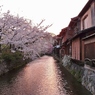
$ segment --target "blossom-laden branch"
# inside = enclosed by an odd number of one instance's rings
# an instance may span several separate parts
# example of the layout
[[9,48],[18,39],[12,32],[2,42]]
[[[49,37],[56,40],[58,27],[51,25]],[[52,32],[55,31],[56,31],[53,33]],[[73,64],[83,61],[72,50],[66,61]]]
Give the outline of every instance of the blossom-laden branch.
[[0,44],[10,45],[11,47],[11,49],[22,51],[24,53],[24,57],[27,58],[29,58],[34,59],[42,54],[51,53],[53,46],[54,41],[53,40],[52,35],[51,37],[50,33],[46,32],[46,29],[50,27],[52,25],[49,25],[45,27],[41,27],[41,23],[42,24],[44,20],[43,20],[37,25],[33,26],[33,23],[32,25],[31,20],[24,19],[23,17],[15,16],[11,15],[9,11],[6,13],[4,13],[0,19],[0,28],[2,31],[0,33]]

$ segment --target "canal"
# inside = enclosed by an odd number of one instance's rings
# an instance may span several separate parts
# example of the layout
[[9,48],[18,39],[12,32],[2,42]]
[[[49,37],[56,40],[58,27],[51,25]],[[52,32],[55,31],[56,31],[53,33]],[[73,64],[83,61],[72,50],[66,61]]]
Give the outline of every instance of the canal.
[[59,64],[60,65],[56,64],[56,61],[52,58],[54,57],[45,56],[38,59],[29,63],[24,67],[17,70],[12,71],[2,76],[0,76],[0,95],[92,95],[89,91],[84,88],[81,84],[77,82],[75,78],[63,67]]

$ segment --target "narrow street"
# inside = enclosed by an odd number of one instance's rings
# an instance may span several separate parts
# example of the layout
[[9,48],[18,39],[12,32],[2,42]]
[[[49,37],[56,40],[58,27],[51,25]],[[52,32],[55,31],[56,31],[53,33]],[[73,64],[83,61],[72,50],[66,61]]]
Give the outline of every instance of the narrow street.
[[0,95],[92,95],[89,91],[84,88],[81,84],[77,82],[75,78],[62,66],[60,65],[62,64],[57,64],[53,57],[45,56],[32,62],[27,64],[26,66],[21,68],[17,70],[12,71],[2,76],[0,76]]

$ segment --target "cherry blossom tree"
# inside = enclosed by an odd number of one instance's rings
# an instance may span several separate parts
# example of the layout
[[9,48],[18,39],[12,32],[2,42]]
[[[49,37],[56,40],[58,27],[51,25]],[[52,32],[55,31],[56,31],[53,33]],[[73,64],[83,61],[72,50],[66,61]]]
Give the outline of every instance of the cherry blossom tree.
[[53,48],[54,41],[51,35],[49,34],[51,33],[46,32],[47,28],[48,28],[52,25],[45,26],[47,27],[41,26],[44,21],[43,19],[39,24],[35,25],[33,24],[31,20],[26,19],[22,17],[16,16],[11,15],[9,10],[7,13],[3,13],[1,17],[0,18],[0,45],[2,44],[6,45],[10,45],[10,49],[13,51],[19,50],[19,51],[23,52],[24,56],[24,58],[27,58],[34,59],[38,57],[40,57],[41,54],[48,54],[52,52],[52,48]]

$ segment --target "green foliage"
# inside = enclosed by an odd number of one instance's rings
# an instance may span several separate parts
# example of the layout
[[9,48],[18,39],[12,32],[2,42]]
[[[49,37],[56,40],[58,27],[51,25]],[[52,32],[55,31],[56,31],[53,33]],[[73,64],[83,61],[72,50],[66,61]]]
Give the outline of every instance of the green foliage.
[[81,82],[81,74],[78,70],[75,75],[76,78],[78,82]]
[[71,74],[75,76],[75,72],[76,74],[75,70],[71,70]]
[[9,68],[16,67],[17,67],[22,64],[23,64],[23,56],[22,52],[18,51],[14,52],[15,53],[11,52],[11,50],[7,47],[2,50],[1,57],[6,63]]
[[23,58],[22,54],[20,52],[16,51],[15,53],[9,52],[3,52],[2,54],[2,58],[3,58],[5,62],[10,63],[16,63],[21,62],[19,61],[23,59]]
[[81,73],[78,71],[72,70],[70,71],[73,76],[77,79],[77,81],[81,83]]

